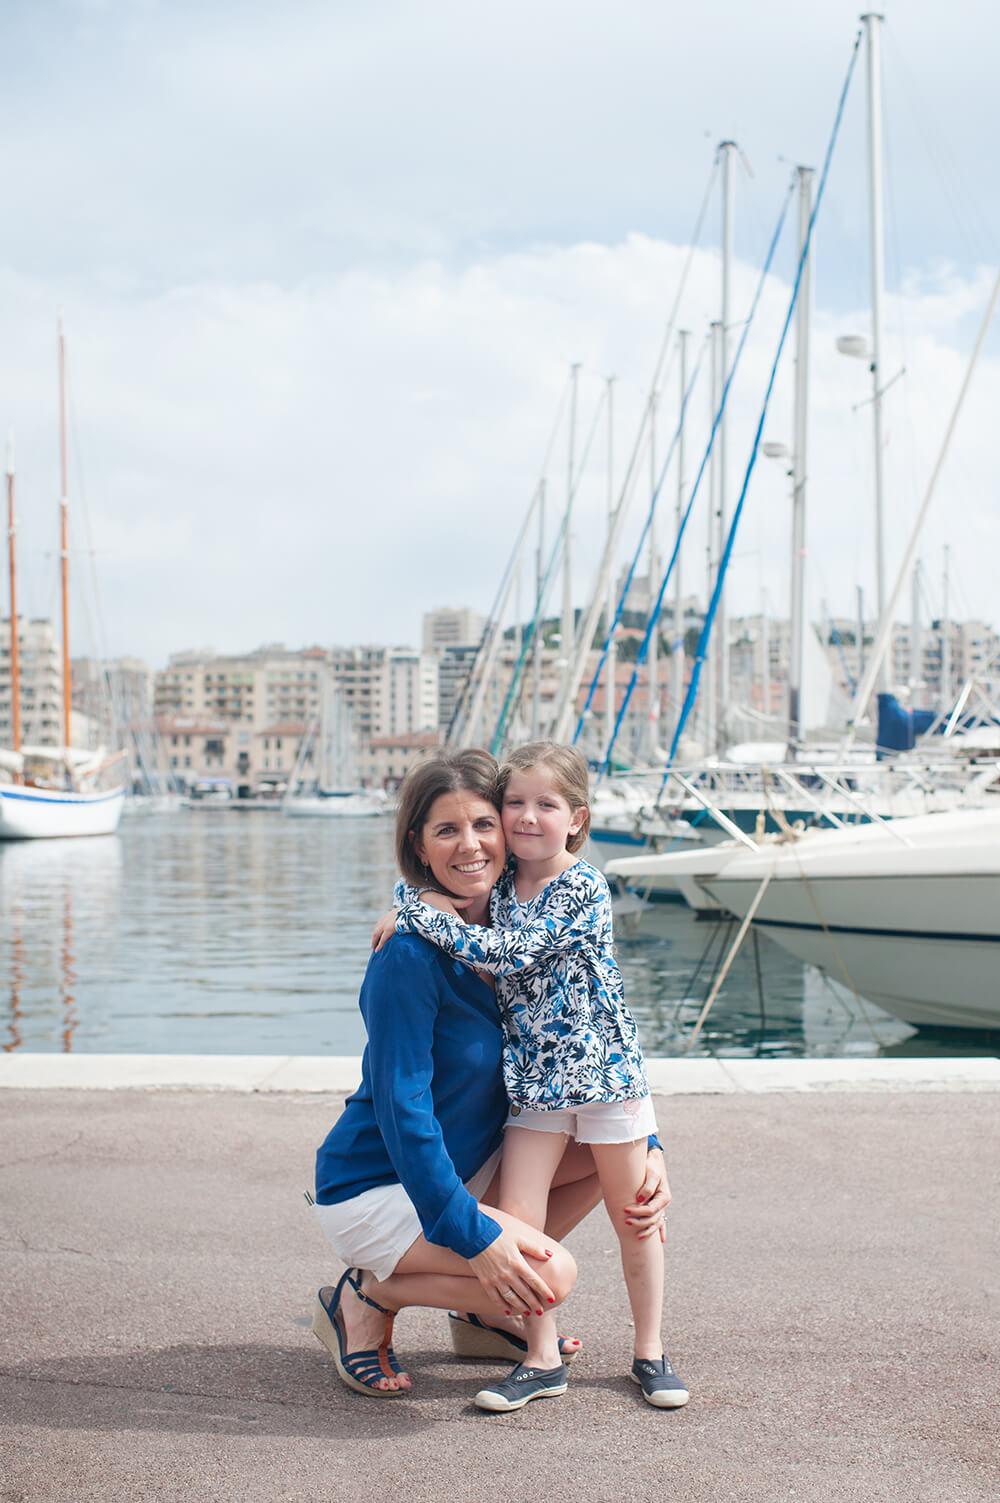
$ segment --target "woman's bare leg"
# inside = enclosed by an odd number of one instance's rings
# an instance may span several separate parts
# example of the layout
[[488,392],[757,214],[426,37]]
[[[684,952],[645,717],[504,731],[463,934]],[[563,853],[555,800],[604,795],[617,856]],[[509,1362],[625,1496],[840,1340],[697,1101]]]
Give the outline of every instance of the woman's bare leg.
[[[470,1311],[491,1324],[505,1313],[470,1270],[467,1261],[449,1250],[430,1243],[421,1236],[406,1252],[389,1278],[379,1283],[366,1276],[364,1291],[393,1311],[412,1305]],[[552,1368],[560,1362],[554,1323],[543,1310],[540,1319],[534,1311],[521,1322],[521,1329],[529,1348],[527,1358],[529,1365]],[[571,1255],[554,1240],[550,1243],[552,1255],[538,1268],[558,1304],[565,1298],[575,1281],[576,1267]],[[489,1209],[489,1213],[507,1230],[526,1232],[531,1230],[501,1210]]]

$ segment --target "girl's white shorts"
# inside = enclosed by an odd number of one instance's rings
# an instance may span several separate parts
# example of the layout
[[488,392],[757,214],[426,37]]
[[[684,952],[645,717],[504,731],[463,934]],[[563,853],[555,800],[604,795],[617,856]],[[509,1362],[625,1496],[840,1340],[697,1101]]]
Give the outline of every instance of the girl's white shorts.
[[569,1109],[538,1110],[511,1105],[504,1127],[523,1127],[533,1131],[563,1133],[582,1143],[608,1144],[637,1141],[657,1131],[651,1097],[647,1094],[640,1098],[617,1102],[600,1102],[588,1103]]
[[[345,1265],[370,1270],[379,1282],[390,1276],[402,1256],[423,1233],[417,1211],[402,1185],[397,1183],[370,1189],[351,1199],[332,1205],[314,1204],[313,1209],[319,1224]],[[465,1185],[477,1200],[487,1190],[500,1161],[502,1148],[498,1148]]]

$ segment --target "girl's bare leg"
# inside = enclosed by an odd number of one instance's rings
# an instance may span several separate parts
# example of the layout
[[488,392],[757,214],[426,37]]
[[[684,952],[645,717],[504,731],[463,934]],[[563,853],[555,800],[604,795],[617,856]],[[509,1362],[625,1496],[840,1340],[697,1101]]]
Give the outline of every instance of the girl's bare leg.
[[498,1203],[501,1209],[532,1226],[544,1227],[547,1219],[550,1192],[556,1171],[563,1158],[569,1135],[559,1132],[541,1132],[509,1125],[505,1130],[503,1153],[500,1168],[500,1191]]
[[635,1357],[658,1362],[663,1355],[662,1316],[664,1274],[662,1245],[657,1237],[640,1240],[626,1223],[624,1208],[634,1195],[636,1185],[642,1182],[647,1149],[645,1139],[633,1143],[591,1144],[608,1214],[619,1240],[622,1265],[632,1311],[635,1333]]
[[[532,1226],[542,1227],[545,1223],[550,1191],[554,1174],[562,1159],[568,1136],[558,1132],[540,1132],[509,1125],[505,1130],[503,1155],[500,1170],[499,1205],[501,1210]],[[525,1366],[551,1369],[561,1362],[556,1323],[553,1315],[547,1312],[542,1318],[521,1322],[521,1334],[528,1347],[524,1360]]]

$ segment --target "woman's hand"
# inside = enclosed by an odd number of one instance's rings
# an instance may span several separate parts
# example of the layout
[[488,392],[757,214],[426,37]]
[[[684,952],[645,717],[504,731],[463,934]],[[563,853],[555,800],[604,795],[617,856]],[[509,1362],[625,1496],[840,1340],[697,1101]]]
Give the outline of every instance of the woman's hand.
[[550,1288],[528,1261],[527,1257],[544,1262],[551,1254],[543,1235],[530,1230],[523,1233],[505,1230],[486,1248],[468,1262],[484,1289],[505,1313],[517,1316],[542,1314],[556,1302]]
[[397,909],[392,909],[378,919],[373,931],[371,945],[373,951],[378,952],[396,932],[395,925]]
[[454,916],[460,916],[460,910],[474,901],[470,898],[453,898],[449,895],[436,889],[421,889],[418,895],[421,902],[442,912]]
[[635,1204],[625,1207],[626,1223],[634,1227],[638,1240],[643,1240],[657,1233],[661,1241],[665,1241],[664,1213],[672,1198],[666,1172],[665,1159],[661,1149],[650,1148],[647,1153],[645,1178],[637,1193]]

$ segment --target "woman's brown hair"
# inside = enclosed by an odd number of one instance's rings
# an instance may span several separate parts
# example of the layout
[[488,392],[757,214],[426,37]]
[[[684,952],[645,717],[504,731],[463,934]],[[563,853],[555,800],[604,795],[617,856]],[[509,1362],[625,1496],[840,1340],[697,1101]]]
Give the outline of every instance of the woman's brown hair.
[[479,747],[453,751],[444,751],[414,766],[407,774],[400,788],[395,830],[395,849],[398,868],[405,880],[415,887],[427,882],[427,869],[419,860],[414,849],[414,840],[419,838],[435,800],[444,794],[462,792],[474,793],[499,810],[498,764],[489,752]]

